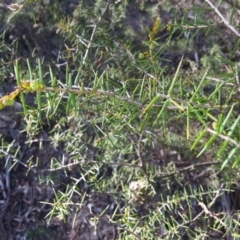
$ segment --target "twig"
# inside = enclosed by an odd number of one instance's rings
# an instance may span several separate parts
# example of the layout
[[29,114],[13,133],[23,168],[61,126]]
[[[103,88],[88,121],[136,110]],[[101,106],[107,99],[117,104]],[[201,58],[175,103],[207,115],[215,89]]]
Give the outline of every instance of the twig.
[[103,12],[99,18],[93,29],[89,42],[87,46],[87,49],[83,58],[83,62],[85,62],[87,58],[89,51],[90,48],[92,44],[94,36],[98,26],[107,10],[109,5],[109,1],[108,0],[105,8]]
[[[213,214],[203,202],[199,202],[198,205],[202,207],[203,211],[201,213],[203,214],[204,212],[207,216],[208,215],[213,218],[218,222],[222,224],[221,225],[225,227],[225,228],[229,228],[227,226],[223,221]],[[221,194],[220,190],[218,195],[215,196],[217,197],[213,198],[216,200]]]
[[214,6],[209,0],[205,0],[205,2],[207,2],[210,6],[218,15],[226,26],[235,34],[239,37],[240,37],[240,33],[228,22],[220,12],[217,7]]
[[78,37],[79,42],[83,44],[87,49],[88,45],[89,44],[90,44],[94,47],[103,47],[103,45],[98,44],[91,42],[88,40],[84,38],[79,35],[76,34],[77,39]]
[[223,139],[228,141],[238,147],[240,147],[240,144],[238,142],[231,138],[220,133],[213,130],[209,128],[207,128],[207,130],[209,133],[219,135],[217,136]]
[[176,174],[178,174],[182,172],[185,172],[189,170],[192,170],[198,167],[205,166],[218,165],[222,163],[220,162],[204,162],[200,163],[192,164],[186,167],[178,169],[177,170],[166,174],[160,175],[161,178],[166,178],[172,176]]
[[[223,20],[221,20],[215,23],[203,25],[180,25],[181,28],[188,29],[193,29],[206,28],[215,26],[223,22]],[[179,25],[177,24],[173,24],[169,23],[168,26],[173,27],[179,27]]]
[[138,141],[137,149],[136,150],[138,151],[136,151],[139,158],[139,162],[140,160],[139,165],[139,166],[143,166],[143,159],[142,155],[141,144],[143,133],[142,134],[141,132],[140,137]]
[[[68,164],[66,165],[61,165],[61,166],[56,168],[48,169],[37,170],[31,169],[32,170],[36,173],[37,172],[45,173],[46,172],[54,172],[66,169],[71,169],[75,167],[83,164],[90,163],[99,164],[99,161],[89,160],[84,160],[77,162]],[[130,164],[122,162],[117,163],[115,162],[103,162],[100,164],[106,164],[114,166],[126,166],[134,168],[138,167],[141,168],[141,166],[134,164]]]
[[137,139],[134,139],[131,135],[129,136],[131,141],[132,142],[135,149],[137,155],[139,159],[139,161],[138,166],[142,167],[143,166],[143,162],[141,147],[141,143],[143,135],[143,133],[141,133],[139,138],[137,142],[137,146],[135,146],[136,140]]
[[238,67],[236,64],[235,68],[236,72],[235,74],[236,80],[238,87],[238,91],[240,91],[240,83],[238,71]]
[[208,215],[209,215],[214,218],[224,226],[226,225],[222,222],[222,221],[212,214],[210,210],[208,210],[208,208],[209,206],[209,208],[215,203],[218,198],[222,193],[222,186],[223,188],[222,184],[219,189],[217,191],[215,196],[211,202],[207,207],[203,202],[199,202],[198,205],[202,207],[203,210],[192,220],[185,223],[184,225],[186,225],[190,224],[190,226],[205,213]]
[[230,87],[231,87],[231,88],[236,86],[237,85],[233,83],[229,83],[223,80],[213,77],[207,77],[205,78],[213,81],[214,81],[218,83],[218,82],[222,83],[227,86]]
[[28,168],[28,166],[22,162],[13,155],[9,153],[8,152],[1,149],[0,148],[0,152],[1,152],[6,155],[12,158],[14,161],[19,163],[25,167]]
[[126,101],[135,105],[142,107],[143,104],[140,102],[127,97],[121,96],[114,92],[105,91],[103,90],[99,90],[91,88],[85,88],[79,89],[79,87],[74,89],[75,86],[74,85],[72,89],[56,88],[49,87],[45,87],[42,91],[49,90],[47,91],[56,92],[64,92],[80,94],[87,94],[91,93],[93,94],[107,96],[119,98],[121,100]]

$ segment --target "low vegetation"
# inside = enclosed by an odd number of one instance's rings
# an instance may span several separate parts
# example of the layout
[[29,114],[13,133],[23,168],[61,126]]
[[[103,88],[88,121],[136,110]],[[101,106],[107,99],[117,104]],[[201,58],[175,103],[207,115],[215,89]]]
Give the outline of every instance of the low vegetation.
[[2,22],[0,43],[1,68],[0,93],[0,154],[1,222],[0,235],[6,239],[67,239],[71,240],[84,239],[239,239],[239,164],[240,160],[239,97],[239,19],[240,7],[237,1],[182,1],[108,1],[104,0],[88,1],[36,1],[28,0],[20,3],[0,6]]

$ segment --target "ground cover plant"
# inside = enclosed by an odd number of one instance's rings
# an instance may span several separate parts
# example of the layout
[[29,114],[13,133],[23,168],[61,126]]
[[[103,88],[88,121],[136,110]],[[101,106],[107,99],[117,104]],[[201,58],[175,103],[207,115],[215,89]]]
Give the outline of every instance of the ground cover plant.
[[1,218],[0,239],[153,239],[239,239],[239,234],[239,100],[239,17],[240,7],[238,1],[160,1],[108,1],[104,0],[88,1],[29,1],[6,2],[1,5],[0,46],[1,67],[0,92],[0,178]]

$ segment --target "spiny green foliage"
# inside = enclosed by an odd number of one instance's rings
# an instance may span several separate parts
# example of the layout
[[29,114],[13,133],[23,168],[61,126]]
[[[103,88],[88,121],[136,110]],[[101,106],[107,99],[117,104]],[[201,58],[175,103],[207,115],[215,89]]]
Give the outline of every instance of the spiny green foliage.
[[[178,18],[164,24],[161,18],[152,18],[152,27],[146,28],[147,40],[143,40],[139,52],[132,52],[132,47],[129,43],[130,36],[126,35],[119,41],[112,31],[113,26],[118,27],[116,16],[125,16],[127,9],[127,1],[121,1],[119,5],[103,1],[97,1],[92,5],[87,1],[81,1],[72,17],[61,18],[57,24],[58,33],[66,38],[65,51],[62,56],[66,63],[64,82],[60,80],[53,66],[44,66],[45,62],[38,58],[34,64],[28,60],[19,66],[19,61],[14,61],[11,66],[15,71],[17,89],[0,99],[0,108],[9,107],[19,95],[23,108],[27,134],[31,142],[43,126],[43,117],[51,124],[51,144],[56,148],[63,144],[63,151],[69,155],[73,165],[66,166],[57,159],[51,158],[52,183],[58,183],[57,172],[60,168],[71,172],[76,165],[81,175],[81,179],[91,186],[92,191],[110,193],[117,198],[119,191],[126,204],[120,214],[115,219],[116,212],[110,221],[120,223],[122,230],[121,239],[131,239],[135,236],[145,239],[154,239],[159,231],[164,232],[163,236],[169,239],[180,238],[185,235],[195,240],[199,235],[207,233],[209,227],[203,213],[210,214],[206,209],[212,208],[211,200],[221,193],[216,190],[219,186],[212,186],[208,189],[187,187],[182,175],[173,161],[160,168],[154,161],[154,152],[160,154],[157,148],[165,146],[175,151],[180,148],[192,153],[193,165],[198,163],[201,155],[210,156],[212,163],[219,162],[226,172],[230,171],[235,177],[235,170],[229,169],[229,166],[237,167],[239,163],[239,143],[240,138],[238,108],[238,68],[237,63],[223,57],[220,47],[216,45],[209,45],[210,53],[203,53],[201,70],[197,63],[187,56],[182,56],[174,66],[174,73],[162,56],[174,44],[177,52],[188,49],[194,50],[193,38],[200,33],[200,24],[204,26],[204,32],[210,40],[214,40],[213,25],[204,19],[205,13],[198,9],[194,10],[195,18],[188,20],[184,14],[180,23]],[[78,186],[80,179],[73,179],[64,192],[56,190],[54,202],[48,203],[52,208],[48,216],[50,221],[54,215],[65,220],[76,205],[74,194],[79,195],[84,202],[85,195]],[[225,214],[215,220],[211,227],[216,232],[229,223]],[[192,216],[192,206],[200,203],[203,210],[201,217]],[[35,103],[28,106],[26,96],[30,92],[36,94]],[[29,170],[36,171],[38,167],[38,160],[29,164]],[[141,206],[147,213],[140,217],[138,210]],[[163,39],[161,34],[167,30],[169,38]],[[237,234],[238,228],[237,223],[233,225],[233,231]],[[158,189],[160,184],[165,194],[159,194]],[[109,165],[112,170],[108,177],[106,169]],[[197,31],[190,30],[193,25]],[[106,19],[104,14],[112,17]],[[174,188],[179,185],[180,191]],[[194,229],[191,224],[196,222]],[[142,0],[143,6],[147,2]]]

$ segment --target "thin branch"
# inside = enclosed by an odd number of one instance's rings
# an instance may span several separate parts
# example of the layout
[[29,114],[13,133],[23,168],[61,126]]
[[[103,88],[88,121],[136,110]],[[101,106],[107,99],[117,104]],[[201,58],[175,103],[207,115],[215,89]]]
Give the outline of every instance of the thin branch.
[[[149,105],[133,99],[129,97],[121,96],[118,93],[114,92],[107,91],[91,88],[75,86],[71,86],[73,87],[71,89],[61,88],[45,87],[42,89],[37,90],[38,92],[42,91],[43,92],[47,90],[48,91],[55,92],[74,93],[80,95],[89,94],[93,94],[101,96],[114,97],[115,97],[123,101],[126,101],[137,106],[141,108],[145,108]],[[166,101],[171,100],[173,100],[181,104],[186,104],[186,106],[181,105],[181,110],[183,109],[187,109],[189,103],[193,106],[198,107],[210,109],[208,108],[218,108],[222,109],[225,108],[229,108],[229,106],[227,105],[218,105],[202,104],[198,104],[194,103],[191,101],[185,100],[178,98],[172,97],[169,95],[158,93],[159,98],[161,99],[165,99]],[[169,106],[166,108],[171,109],[179,109],[179,107],[173,106]],[[156,108],[162,107],[162,104],[158,105],[156,104],[151,107]],[[29,90],[18,88],[21,91],[29,91]]]
[[23,166],[27,168],[28,168],[28,166],[18,159],[13,155],[9,153],[8,152],[1,149],[0,148],[0,152],[6,155],[7,156],[11,157],[12,158],[14,162],[18,162],[19,163]]
[[239,37],[240,37],[240,33],[234,28],[235,27],[231,25],[224,17],[218,9],[218,8],[213,5],[209,0],[205,0],[205,2],[207,2],[210,6],[217,14],[221,19],[226,26],[235,34]]
[[168,26],[173,27],[180,27],[186,29],[192,29],[207,28],[212,27],[218,25],[224,21],[222,20],[219,21],[215,23],[203,25],[183,25],[173,24],[169,23]]
[[87,58],[89,51],[90,48],[92,44],[94,36],[96,32],[98,26],[107,10],[109,5],[109,1],[108,0],[105,8],[103,12],[99,18],[93,29],[89,42],[87,46],[87,49],[83,58],[83,62],[85,62]]
[[238,147],[240,147],[240,144],[238,142],[231,138],[220,133],[213,130],[209,128],[207,128],[207,131],[212,134],[215,134],[219,137],[223,139],[228,141]]
[[[87,87],[82,88],[76,87],[78,86],[73,86],[73,88],[71,89],[58,88],[46,87],[42,90],[40,91],[43,91],[47,90],[53,92],[63,92],[81,94],[89,94],[91,93],[96,95],[105,96],[115,97],[120,99],[121,100],[126,101],[135,105],[142,107],[143,105],[141,102],[134,100],[128,97],[121,96],[114,92],[105,91],[103,90],[99,90],[91,88],[85,88]],[[77,88],[74,88],[75,87]]]
[[[220,219],[211,212],[203,202],[199,202],[198,205],[204,210],[200,213],[206,213],[204,214],[208,215],[213,218],[218,222],[222,224],[221,225],[225,227],[226,228],[228,228],[226,224]],[[218,197],[221,195],[216,196]]]
[[174,175],[177,174],[191,170],[192,170],[198,167],[205,166],[218,165],[222,163],[220,162],[204,162],[200,163],[192,164],[186,167],[178,169],[175,169],[177,170],[166,174],[160,175],[161,178],[166,178]]
[[207,77],[205,78],[216,82],[219,83],[219,82],[224,84],[224,85],[233,88],[231,87],[236,87],[236,84],[232,83],[229,83],[223,80],[213,77]]
[[[77,162],[68,164],[66,165],[61,165],[60,167],[49,169],[43,169],[39,170],[31,169],[32,170],[36,173],[37,172],[45,173],[48,172],[54,172],[66,169],[72,169],[80,165],[86,164],[88,163],[99,164],[99,161],[89,160],[84,160]],[[136,167],[140,168],[142,167],[136,164],[131,164],[122,162],[116,163],[118,162],[103,162],[100,164],[106,164],[114,166],[127,166],[132,168],[136,168]]]

